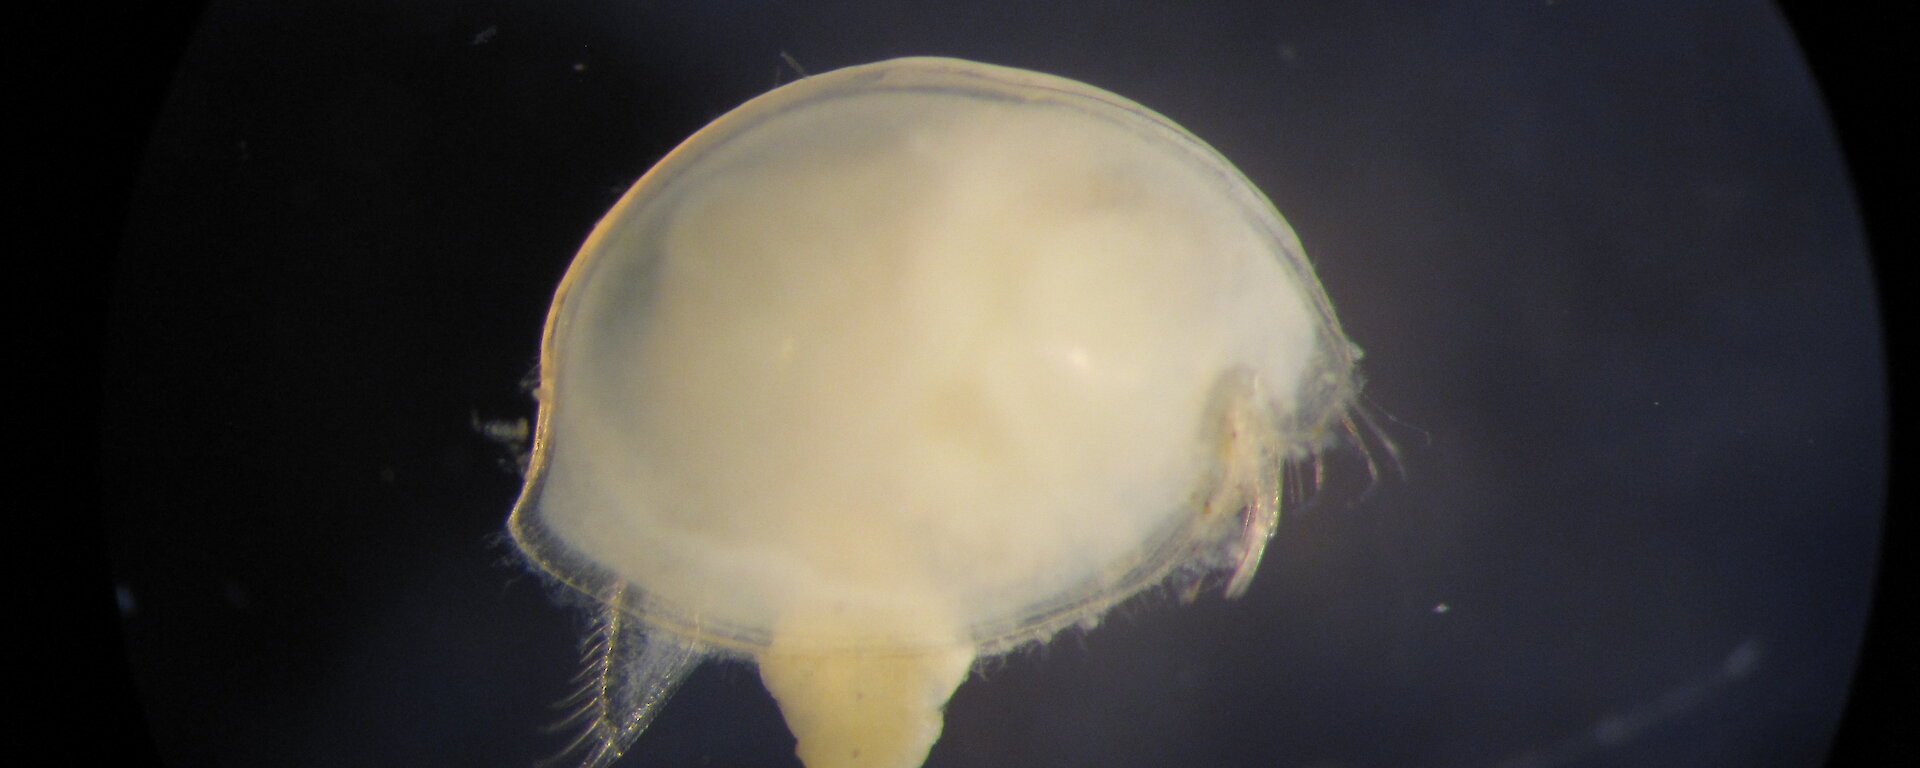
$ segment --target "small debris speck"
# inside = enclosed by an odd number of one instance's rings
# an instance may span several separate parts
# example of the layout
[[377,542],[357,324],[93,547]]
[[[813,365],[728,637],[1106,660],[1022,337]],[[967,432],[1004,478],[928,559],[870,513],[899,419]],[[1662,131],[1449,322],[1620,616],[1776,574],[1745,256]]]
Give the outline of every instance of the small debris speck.
[[120,614],[122,618],[130,618],[136,613],[137,607],[135,596],[129,587],[123,584],[118,584],[114,589],[116,603]]
[[1722,668],[1723,676],[1730,679],[1735,679],[1743,677],[1749,673],[1759,661],[1761,654],[1760,645],[1758,639],[1750,638],[1735,648],[1723,663]]
[[244,610],[250,606],[251,602],[250,596],[245,589],[236,583],[228,581],[222,585],[222,595],[232,608]]

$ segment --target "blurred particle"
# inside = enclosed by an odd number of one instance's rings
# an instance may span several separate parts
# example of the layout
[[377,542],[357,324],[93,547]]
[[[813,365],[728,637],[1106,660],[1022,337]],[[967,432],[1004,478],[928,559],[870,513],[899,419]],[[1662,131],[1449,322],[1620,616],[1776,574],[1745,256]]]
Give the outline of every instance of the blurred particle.
[[117,583],[114,588],[115,599],[119,614],[123,619],[130,618],[136,613],[137,607],[135,596],[127,585]]

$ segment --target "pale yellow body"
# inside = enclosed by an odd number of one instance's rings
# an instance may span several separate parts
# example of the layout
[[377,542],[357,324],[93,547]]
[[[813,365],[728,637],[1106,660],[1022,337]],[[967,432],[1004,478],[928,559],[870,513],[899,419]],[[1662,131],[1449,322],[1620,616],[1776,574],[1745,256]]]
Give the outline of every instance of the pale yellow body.
[[617,607],[681,643],[754,659],[792,728],[808,768],[913,768],[941,733],[941,709],[974,660],[1096,618],[1113,604],[1180,567],[1230,570],[1232,592],[1244,590],[1276,515],[1278,461],[1308,444],[1347,401],[1351,355],[1292,234],[1264,198],[1204,143],[1143,107],[1092,87],[1044,75],[945,59],[907,59],[828,73],[767,94],[697,134],[640,182],[604,220],[567,276],[550,320],[534,481],[514,520],[515,539],[554,574],[595,595],[608,583],[629,586]]
[[761,678],[777,702],[797,742],[796,751],[807,768],[914,768],[922,763],[943,729],[943,707],[975,661],[970,644],[941,650],[903,651],[858,651],[829,653],[783,653],[778,646],[757,657]]

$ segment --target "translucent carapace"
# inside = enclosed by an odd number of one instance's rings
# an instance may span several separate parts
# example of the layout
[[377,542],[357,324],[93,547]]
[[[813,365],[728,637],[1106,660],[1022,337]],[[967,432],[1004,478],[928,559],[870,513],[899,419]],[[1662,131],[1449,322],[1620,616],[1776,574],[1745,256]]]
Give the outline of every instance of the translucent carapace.
[[566,274],[549,315],[542,351],[539,418],[528,482],[509,524],[515,541],[543,570],[605,606],[583,705],[591,765],[615,759],[688,667],[715,653],[756,661],[811,766],[918,766],[941,729],[940,710],[975,659],[1093,622],[1116,603],[1175,574],[1225,573],[1229,595],[1244,589],[1277,518],[1281,465],[1323,447],[1354,397],[1353,354],[1295,236],[1269,201],[1222,156],[1168,119],[1117,95],[1060,77],[951,59],[911,57],[813,75],[754,99],[702,129],[647,173],[601,221]]

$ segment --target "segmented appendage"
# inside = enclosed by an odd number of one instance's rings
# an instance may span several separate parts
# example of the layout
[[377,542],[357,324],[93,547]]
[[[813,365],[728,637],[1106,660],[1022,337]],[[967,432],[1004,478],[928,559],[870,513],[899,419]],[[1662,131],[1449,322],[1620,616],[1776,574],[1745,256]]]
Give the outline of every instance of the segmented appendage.
[[1181,600],[1191,602],[1210,581],[1204,574],[1225,571],[1230,573],[1222,592],[1229,599],[1238,597],[1248,589],[1270,539],[1279,523],[1284,452],[1278,425],[1264,388],[1256,375],[1244,370],[1230,373],[1218,385],[1210,412],[1215,460],[1200,515],[1203,528],[1195,540],[1196,554],[1189,563],[1200,571],[1180,589]]
[[1225,409],[1220,462],[1224,473],[1207,505],[1210,513],[1239,514],[1239,535],[1228,544],[1224,559],[1234,569],[1222,593],[1229,599],[1237,598],[1247,590],[1279,521],[1281,494],[1281,465],[1280,436],[1259,380],[1249,376]]
[[697,648],[663,633],[647,634],[641,623],[620,609],[625,587],[618,587],[602,598],[604,609],[596,618],[583,646],[583,669],[575,678],[579,687],[556,706],[572,710],[549,729],[555,731],[578,728],[580,733],[560,752],[538,764],[543,767],[557,765],[570,756],[583,753],[579,768],[606,768],[621,757],[647,728],[660,707],[703,657]]

